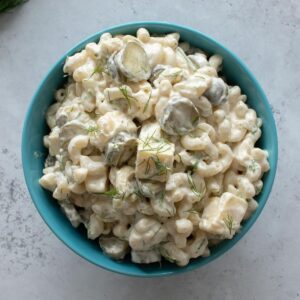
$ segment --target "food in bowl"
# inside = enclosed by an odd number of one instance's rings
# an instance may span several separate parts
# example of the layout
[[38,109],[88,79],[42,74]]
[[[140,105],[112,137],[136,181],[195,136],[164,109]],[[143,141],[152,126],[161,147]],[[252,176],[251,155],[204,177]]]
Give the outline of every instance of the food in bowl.
[[163,258],[180,266],[188,265],[190,259],[211,254],[209,248],[226,239],[230,239],[239,231],[242,221],[246,219],[255,211],[257,204],[254,198],[263,188],[262,175],[269,170],[268,153],[254,145],[260,137],[262,121],[246,103],[246,97],[237,86],[229,86],[221,75],[222,59],[218,54],[210,56],[186,43],[179,43],[180,34],[174,33],[163,36],[151,36],[146,29],[140,28],[135,36],[102,34],[99,43],[88,43],[81,52],[67,58],[63,69],[68,77],[67,83],[55,93],[56,102],[49,107],[46,118],[51,131],[44,138],[44,144],[49,150],[40,184],[51,192],[74,227],[84,224],[89,239],[98,239],[102,252],[115,259],[122,259],[130,252],[133,263],[157,263]]

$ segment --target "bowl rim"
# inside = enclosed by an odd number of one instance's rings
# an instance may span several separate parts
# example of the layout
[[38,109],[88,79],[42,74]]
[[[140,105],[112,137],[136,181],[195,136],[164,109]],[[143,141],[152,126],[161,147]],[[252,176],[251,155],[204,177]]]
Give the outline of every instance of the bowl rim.
[[[22,131],[21,152],[23,172],[28,190],[33,203],[44,221],[55,235],[61,241],[70,249],[82,258],[97,266],[109,271],[124,275],[143,278],[156,277],[175,275],[191,271],[204,266],[221,256],[238,243],[252,227],[261,213],[269,197],[274,181],[277,169],[278,155],[278,140],[275,120],[273,115],[271,106],[263,90],[257,80],[249,69],[241,59],[237,55],[222,44],[209,36],[199,31],[188,26],[169,22],[159,21],[140,21],[136,22],[131,22],[123,23],[103,29],[89,36],[84,38],[60,57],[51,67],[47,73],[40,82],[38,87],[31,100],[24,119]],[[28,174],[30,166],[26,159],[25,143],[27,143],[25,131],[30,121],[30,115],[32,114],[33,106],[41,89],[54,69],[55,69],[65,61],[66,57],[73,54],[78,51],[78,48],[83,46],[90,40],[97,38],[103,33],[118,30],[134,28],[146,27],[148,26],[166,26],[171,31],[177,32],[178,30],[192,33],[200,36],[204,39],[215,44],[224,51],[228,53],[240,66],[245,72],[254,84],[255,88],[261,96],[263,104],[270,112],[271,122],[270,126],[273,133],[273,145],[274,147],[272,157],[274,166],[269,171],[269,184],[266,188],[265,194],[265,198],[260,200],[260,204],[255,213],[248,221],[242,233],[239,233],[235,239],[223,246],[222,250],[209,256],[204,260],[198,262],[196,261],[191,265],[164,272],[163,270],[159,273],[144,273],[136,271],[127,271],[123,270],[122,265],[115,267],[109,267],[93,260],[83,253],[78,250],[73,248],[53,227],[46,217],[44,212],[39,206],[34,196],[34,189],[29,179]]]

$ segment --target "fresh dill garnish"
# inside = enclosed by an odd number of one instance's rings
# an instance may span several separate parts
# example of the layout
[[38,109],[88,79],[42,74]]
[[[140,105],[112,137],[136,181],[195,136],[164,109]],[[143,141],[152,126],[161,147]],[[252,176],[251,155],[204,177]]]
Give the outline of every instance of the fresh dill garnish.
[[152,95],[152,90],[149,95],[148,99],[144,107],[143,112],[144,113],[145,113],[148,107],[150,99]]
[[131,101],[134,100],[136,101],[136,98],[131,95],[128,94],[128,91],[126,86],[123,86],[119,87],[119,89],[122,94],[126,100],[128,105],[129,109],[131,109]]
[[199,160],[197,160],[192,164],[191,169],[191,176],[197,168],[199,163]]
[[143,195],[142,191],[138,185],[135,185],[133,192],[137,197],[141,199],[145,198],[144,193]]
[[65,170],[65,166],[67,161],[67,157],[64,155],[60,155],[55,157],[57,158],[56,159],[59,165],[60,170],[63,171]]
[[1,0],[0,3],[0,13],[2,13],[10,10],[19,5],[23,4],[29,0]]
[[102,194],[109,197],[113,198],[119,196],[120,194],[118,190],[114,187],[111,188],[111,189],[105,192],[99,194]]
[[154,137],[156,130],[157,129],[155,129],[152,134],[147,136],[145,139],[145,140],[140,139],[140,140],[142,143],[143,148],[148,147],[146,146],[150,146],[150,142],[155,139]]
[[193,62],[190,59],[185,53],[183,49],[181,47],[177,47],[176,52],[180,54],[184,59],[185,60],[188,67],[191,68],[192,72],[193,71],[195,70],[195,66]]
[[159,139],[154,137],[155,133],[156,130],[154,130],[152,134],[147,136],[144,140],[140,139],[139,139],[142,144],[142,148],[144,148],[140,150],[141,152],[146,151],[150,151],[155,152],[156,156],[157,155],[160,153],[166,152],[166,151],[170,150],[170,145],[168,141],[164,139]]
[[140,183],[138,179],[136,179],[136,181],[133,187],[133,194],[134,194],[141,199],[147,198],[143,189],[143,186],[141,182]]
[[199,116],[196,116],[192,121],[193,126],[194,125],[198,122],[199,118]]
[[107,75],[107,61],[105,59],[101,59],[96,66],[92,74],[91,74],[89,78],[91,78],[94,74],[99,73],[97,74],[106,73]]
[[197,251],[199,251],[205,243],[206,241],[204,238],[199,244],[197,248]]
[[158,234],[162,227],[160,225],[158,229],[154,234],[153,233],[152,239]]
[[87,129],[88,134],[91,135],[96,135],[94,134],[98,133],[99,129],[97,125],[94,126],[93,124],[91,127],[90,125]]
[[170,169],[166,164],[162,163],[158,156],[150,156],[147,161],[146,169],[145,170],[145,174],[148,174],[151,168],[150,167],[151,160],[153,162],[156,170],[156,172],[152,174],[149,178],[151,178],[157,176],[162,176],[167,174],[170,170]]
[[233,230],[234,224],[234,220],[232,216],[231,215],[227,215],[223,220],[225,224],[229,231],[229,232],[231,236]]
[[180,69],[179,71],[175,72],[172,74],[165,75],[167,76],[165,77],[171,80],[171,81],[175,81],[177,78],[182,72]]
[[190,209],[190,210],[183,211],[186,212],[195,214],[199,214],[199,212],[194,209]]
[[199,200],[201,200],[203,198],[204,194],[204,192],[200,192],[197,188],[194,181],[193,181],[192,177],[190,173],[187,173],[188,182],[190,186],[191,191],[196,195]]
[[252,172],[254,172],[252,173],[256,172],[259,167],[258,163],[257,163],[254,159],[250,161],[252,162],[248,165],[248,169]]

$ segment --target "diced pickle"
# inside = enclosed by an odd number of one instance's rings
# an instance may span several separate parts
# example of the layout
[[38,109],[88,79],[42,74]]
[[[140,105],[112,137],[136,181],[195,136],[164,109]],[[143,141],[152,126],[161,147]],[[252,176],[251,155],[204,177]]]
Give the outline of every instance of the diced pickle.
[[170,135],[184,135],[190,132],[195,129],[198,123],[199,117],[199,113],[192,101],[186,98],[182,97],[175,97],[170,100],[165,107],[162,115],[159,121],[161,127],[164,131]]
[[224,81],[220,78],[217,78],[213,77],[211,81],[211,83],[208,89],[205,91],[204,96],[206,96],[209,101],[214,105],[218,105],[223,103],[227,101],[228,97],[228,87]]
[[105,148],[105,156],[106,162],[108,165],[115,166],[120,166],[130,159],[130,157],[135,153],[136,149],[137,143],[135,135],[125,132],[120,132],[109,141]]
[[144,80],[148,80],[151,74],[150,64],[149,64],[147,55],[145,51],[142,46],[138,43],[134,41],[127,43],[125,47],[117,53],[114,59],[119,72],[123,74],[129,81],[138,82]]

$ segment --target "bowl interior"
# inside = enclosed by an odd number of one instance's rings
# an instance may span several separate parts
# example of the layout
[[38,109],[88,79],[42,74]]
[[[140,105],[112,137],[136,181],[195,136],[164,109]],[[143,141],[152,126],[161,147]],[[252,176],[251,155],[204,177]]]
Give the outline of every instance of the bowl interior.
[[[50,71],[40,85],[31,103],[24,123],[22,141],[22,157],[24,173],[27,185],[32,198],[39,212],[44,220],[52,230],[64,243],[78,254],[91,262],[109,270],[129,275],[148,277],[169,275],[194,269],[204,265],[218,257],[229,249],[240,240],[253,224],[261,212],[266,202],[272,186],[276,170],[277,160],[277,138],[276,129],[270,106],[259,84],[242,62],[233,54],[217,42],[210,38],[192,29],[173,24],[154,22],[141,22],[121,25],[104,30],[84,40],[62,57]],[[232,240],[228,240],[213,248],[209,257],[192,260],[188,266],[181,268],[165,262],[161,265],[136,265],[127,260],[120,262],[115,261],[102,254],[97,242],[88,240],[84,228],[74,229],[62,213],[50,193],[41,188],[38,181],[42,174],[43,165],[47,154],[42,142],[43,136],[49,132],[45,119],[46,110],[54,100],[54,91],[63,85],[65,80],[62,68],[66,57],[82,49],[87,42],[98,41],[100,34],[107,31],[113,34],[135,34],[139,27],[146,27],[151,33],[164,34],[172,32],[180,32],[181,40],[188,42],[210,54],[220,54],[223,58],[223,72],[228,82],[240,86],[243,93],[247,95],[249,106],[255,109],[259,117],[263,119],[262,135],[259,141],[258,145],[269,152],[270,171],[263,177],[264,185],[262,192],[256,199],[260,205],[252,216],[244,223],[240,231]]]

